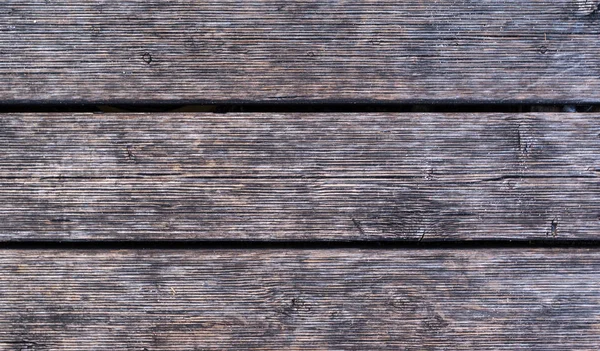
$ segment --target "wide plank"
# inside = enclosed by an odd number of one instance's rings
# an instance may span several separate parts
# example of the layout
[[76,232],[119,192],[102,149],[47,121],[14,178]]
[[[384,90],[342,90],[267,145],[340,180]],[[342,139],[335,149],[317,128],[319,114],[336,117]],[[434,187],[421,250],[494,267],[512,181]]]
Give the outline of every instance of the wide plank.
[[600,186],[598,182],[600,140],[596,114],[541,114],[117,114],[11,114],[0,117],[0,240],[405,240],[598,239],[600,228]]
[[206,1],[170,0],[76,1],[70,0],[4,0],[0,5],[0,98],[3,103],[122,103],[195,102],[199,103],[357,101],[431,102],[442,101],[599,102],[600,80],[599,2],[595,0],[441,0],[437,1],[409,0],[399,1],[375,0],[325,1],[291,0]]
[[0,178],[111,178],[165,176],[182,177],[291,177],[295,178],[368,177],[412,178],[453,181],[478,181],[497,178],[523,177],[595,177],[600,169],[600,114],[535,113],[525,114],[497,113],[409,113],[230,113],[226,114],[194,113],[102,114],[68,113],[0,114]]
[[600,254],[594,249],[344,250],[325,250],[65,251],[43,250],[0,250],[0,348],[8,350],[283,350],[550,350],[595,350],[600,342]]
[[600,234],[600,184],[597,178],[521,178],[471,182],[451,182],[434,180],[349,178],[314,179],[174,179],[164,177],[132,179],[60,179],[0,180],[0,240],[10,241],[29,240],[305,240],[484,240],[507,239],[523,240],[544,239],[598,239]]

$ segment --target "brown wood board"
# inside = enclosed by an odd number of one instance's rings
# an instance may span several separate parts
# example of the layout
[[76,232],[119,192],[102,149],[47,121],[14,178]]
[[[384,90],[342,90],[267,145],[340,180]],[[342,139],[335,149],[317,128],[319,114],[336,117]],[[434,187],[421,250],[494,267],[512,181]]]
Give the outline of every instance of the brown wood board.
[[579,239],[596,240],[600,232],[598,166],[600,137],[595,114],[226,114],[106,114],[15,114],[3,116],[0,143],[0,239],[5,240],[413,240]]
[[600,169],[600,114],[537,113],[531,114],[489,113],[449,113],[445,114],[397,113],[242,113],[215,114],[207,113],[90,114],[70,113],[5,114],[0,116],[0,177],[35,178],[79,177],[84,178],[108,178],[165,176],[182,177],[328,178],[333,177],[372,177],[434,179],[453,181],[477,181],[506,177],[594,177]]
[[194,102],[213,103],[236,102],[376,102],[434,102],[438,101],[483,102],[600,102],[600,53],[598,0],[493,1],[489,0],[321,1],[290,0],[282,1],[207,1],[127,0],[123,1],[7,0],[0,3],[0,100],[5,103],[127,103]]
[[88,251],[18,250],[0,251],[0,348],[8,350],[264,350],[375,350],[595,350],[600,342],[600,257],[596,249],[524,249],[470,250],[300,250]]

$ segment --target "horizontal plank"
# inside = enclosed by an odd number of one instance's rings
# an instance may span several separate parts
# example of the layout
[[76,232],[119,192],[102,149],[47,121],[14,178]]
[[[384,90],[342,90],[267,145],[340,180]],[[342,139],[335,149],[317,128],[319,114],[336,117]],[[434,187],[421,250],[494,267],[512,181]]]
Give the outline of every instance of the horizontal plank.
[[403,2],[354,0],[341,2],[296,0],[284,1],[250,1],[214,0],[206,1],[126,0],[117,2],[58,0],[5,0],[0,5],[0,77],[0,101],[7,103],[48,102],[52,103],[179,102],[223,102],[246,101],[264,102],[349,101],[547,101],[600,102],[600,43],[598,39],[598,0],[514,0],[500,1],[446,0],[434,1],[408,0]]
[[300,240],[366,240],[573,239],[597,239],[600,232],[600,185],[598,181],[600,140],[596,114],[241,114],[155,114],[107,115],[75,114],[26,115],[14,114],[1,116],[0,161],[0,240]]
[[503,249],[499,250],[342,250],[140,251],[0,251],[0,345],[1,349],[64,350],[237,350],[241,349],[286,350],[326,349],[371,350],[594,350],[600,342],[600,255],[596,249]]
[[473,181],[503,177],[566,176],[595,176],[600,168],[600,114],[535,113],[531,114],[487,114],[311,113],[208,114],[204,113],[96,114],[0,114],[0,177],[87,177],[108,178],[168,175],[182,177],[394,177]]
[[600,184],[597,178],[517,178],[464,183],[432,180],[351,178],[315,179],[174,179],[158,178],[92,180],[88,179],[0,180],[0,240],[178,240],[183,239],[206,240],[421,240],[522,239],[598,239],[600,234]]

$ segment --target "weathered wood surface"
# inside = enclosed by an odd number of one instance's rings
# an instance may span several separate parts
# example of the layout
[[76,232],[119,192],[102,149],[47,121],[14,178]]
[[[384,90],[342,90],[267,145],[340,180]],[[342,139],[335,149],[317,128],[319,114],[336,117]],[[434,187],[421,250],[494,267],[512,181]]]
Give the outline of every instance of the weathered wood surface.
[[235,349],[288,350],[399,350],[595,350],[600,343],[600,256],[596,249],[504,250],[340,250],[142,251],[0,251],[0,348],[7,350],[231,350]]
[[0,5],[0,100],[10,103],[45,102],[167,102],[297,101],[559,101],[599,102],[600,80],[599,2],[595,0],[490,0],[320,1],[290,0],[282,1],[236,0],[184,1],[150,0],[98,1],[48,0],[5,0]]
[[496,180],[467,183],[426,180],[385,179],[375,180],[367,178],[306,180],[298,179],[194,179],[144,178],[138,179],[82,180],[78,179],[28,180],[5,180],[0,182],[0,239],[5,240],[78,240],[82,239],[143,240],[149,239],[308,240],[383,240],[536,239],[599,239],[600,184],[597,179],[545,178]]
[[0,142],[0,240],[156,240],[160,239],[233,240],[350,240],[577,239],[598,239],[600,228],[600,185],[598,181],[600,140],[596,114],[460,114],[277,114],[225,115],[203,114],[94,115],[88,114],[24,115],[3,115]]
[[57,178],[62,177],[105,178],[168,176],[179,177],[278,177],[311,178],[350,177],[387,177],[470,182],[506,177],[595,177],[600,169],[600,114],[535,113],[529,114],[472,113],[468,114],[335,113],[260,113],[215,114],[205,113],[89,114],[56,113],[52,114],[5,114],[0,116],[0,178]]

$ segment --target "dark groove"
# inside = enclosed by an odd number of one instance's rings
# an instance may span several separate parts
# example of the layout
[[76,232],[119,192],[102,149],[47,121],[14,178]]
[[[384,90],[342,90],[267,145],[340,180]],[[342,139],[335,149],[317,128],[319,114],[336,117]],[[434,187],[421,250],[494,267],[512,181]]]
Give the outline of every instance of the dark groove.
[[595,179],[599,177],[592,175],[504,175],[499,177],[480,179],[482,180],[473,181],[473,183],[484,182],[495,182],[507,180],[512,180],[517,179],[515,180],[526,179]]
[[203,241],[199,240],[163,241],[159,240],[147,241],[22,241],[5,242],[0,243],[0,249],[9,250],[135,250],[214,250],[218,249],[235,250],[277,250],[281,249],[294,250],[322,250],[345,249],[390,250],[415,249],[489,249],[562,248],[600,248],[600,240],[567,240],[554,239],[550,240],[482,240],[460,241],[396,241],[392,240],[374,241],[267,241],[220,240]]
[[495,103],[472,101],[432,101],[397,103],[370,101],[341,101],[337,102],[321,101],[297,101],[291,102],[287,99],[264,102],[236,102],[216,103],[192,101],[172,102],[147,102],[107,103],[50,103],[0,102],[0,113],[54,113],[58,112],[83,113],[101,113],[176,112],[182,109],[188,112],[236,113],[242,112],[253,113],[350,113],[385,112],[408,113],[502,113],[557,112],[600,112],[600,104],[595,102],[585,103],[579,103],[554,101],[546,102],[500,101]]

